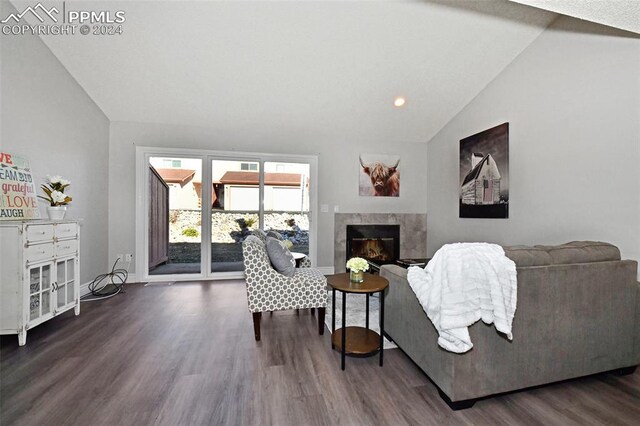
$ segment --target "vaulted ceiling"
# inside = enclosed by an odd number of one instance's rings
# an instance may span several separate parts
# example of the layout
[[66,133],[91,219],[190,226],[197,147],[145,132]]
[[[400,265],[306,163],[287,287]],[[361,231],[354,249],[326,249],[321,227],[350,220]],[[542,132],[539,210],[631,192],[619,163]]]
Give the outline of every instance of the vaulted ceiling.
[[636,0],[509,0],[516,2],[540,8],[576,18],[593,22],[613,27],[640,34],[640,1]]
[[[42,36],[45,43],[111,120],[205,126],[219,126],[231,123],[250,125],[273,122],[301,127],[307,125],[385,127],[390,134],[397,134],[404,141],[427,141],[491,81],[558,16],[554,13],[512,2],[496,1],[321,2],[99,2],[72,2],[76,9],[126,11],[123,35],[101,36]],[[402,109],[393,108],[392,101],[398,95],[406,96],[408,104]],[[13,2],[19,9],[23,3]]]

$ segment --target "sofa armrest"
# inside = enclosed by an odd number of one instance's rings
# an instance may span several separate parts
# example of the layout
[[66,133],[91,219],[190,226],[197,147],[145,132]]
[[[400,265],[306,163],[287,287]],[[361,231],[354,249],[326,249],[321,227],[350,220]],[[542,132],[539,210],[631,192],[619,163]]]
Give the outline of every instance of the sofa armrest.
[[420,304],[407,279],[408,270],[395,265],[383,265],[380,272],[381,276],[389,279],[389,289],[385,299],[385,332],[438,386],[444,392],[449,395],[453,395],[453,359],[437,344],[438,336],[435,328]]

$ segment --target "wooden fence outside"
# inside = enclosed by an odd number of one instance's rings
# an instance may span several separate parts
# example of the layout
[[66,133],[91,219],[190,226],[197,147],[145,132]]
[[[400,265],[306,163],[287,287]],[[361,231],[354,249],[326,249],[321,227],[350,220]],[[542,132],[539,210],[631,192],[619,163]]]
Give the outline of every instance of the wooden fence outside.
[[164,181],[154,167],[150,166],[149,181],[149,192],[150,196],[149,217],[149,270],[160,264],[168,261],[169,257],[169,187]]

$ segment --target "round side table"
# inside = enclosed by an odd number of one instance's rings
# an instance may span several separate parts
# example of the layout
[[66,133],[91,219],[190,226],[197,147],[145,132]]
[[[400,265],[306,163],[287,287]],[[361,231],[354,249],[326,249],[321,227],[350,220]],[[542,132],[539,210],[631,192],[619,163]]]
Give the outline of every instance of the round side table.
[[[370,274],[364,274],[364,281],[360,283],[351,282],[349,273],[342,273],[327,277],[327,282],[332,290],[332,349],[337,348],[341,353],[341,369],[345,370],[345,356],[363,357],[375,355],[378,351],[380,355],[379,366],[383,365],[384,306],[384,291],[389,284],[386,278]],[[346,327],[346,293],[366,294],[366,312],[365,327],[354,326]],[[376,292],[380,292],[380,335],[369,328],[369,297]],[[335,322],[336,290],[342,292],[342,327],[336,331]]]

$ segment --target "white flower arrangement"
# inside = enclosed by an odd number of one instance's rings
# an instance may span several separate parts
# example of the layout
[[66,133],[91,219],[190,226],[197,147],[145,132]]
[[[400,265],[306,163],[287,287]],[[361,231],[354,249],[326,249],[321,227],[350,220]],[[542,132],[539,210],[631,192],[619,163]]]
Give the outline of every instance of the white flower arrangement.
[[60,176],[56,175],[54,176],[47,176],[48,183],[53,185],[58,184],[63,187],[66,187],[70,185],[70,181],[63,178]]
[[46,195],[47,196],[37,196],[40,198],[47,201],[52,206],[62,206],[67,204],[72,201],[72,197],[64,194],[65,189],[72,183],[68,180],[57,175],[55,176],[47,176],[47,183],[40,186]]
[[56,190],[52,190],[54,191],[51,191],[51,198],[54,204],[63,204],[67,198],[64,193],[61,192]]
[[363,272],[368,270],[369,266],[368,262],[364,259],[359,257],[356,257],[349,259],[346,264],[346,267],[350,270],[354,272]]

